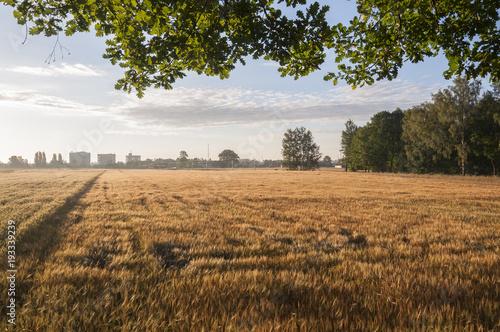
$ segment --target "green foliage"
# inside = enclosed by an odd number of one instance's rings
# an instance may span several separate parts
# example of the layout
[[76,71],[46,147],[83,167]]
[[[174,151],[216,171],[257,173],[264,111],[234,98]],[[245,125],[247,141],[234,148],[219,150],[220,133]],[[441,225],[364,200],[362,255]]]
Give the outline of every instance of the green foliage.
[[342,131],[341,142],[341,150],[344,156],[344,162],[347,168],[353,163],[353,140],[356,134],[358,128],[350,118],[346,123],[346,130]]
[[[141,98],[148,87],[171,89],[174,82],[184,77],[188,71],[227,79],[237,63],[245,64],[245,59],[249,57],[279,62],[281,75],[299,78],[319,69],[326,59],[326,51],[331,48],[335,53],[339,71],[326,74],[325,80],[344,80],[353,86],[371,84],[376,80],[395,78],[405,61],[416,63],[443,52],[448,60],[448,70],[443,74],[448,78],[463,74],[469,78],[490,76],[492,81],[498,82],[500,64],[497,50],[500,36],[498,25],[498,2],[494,0],[474,1],[451,0],[441,1],[427,0],[421,1],[405,0],[401,1],[369,0],[358,1],[358,15],[351,20],[349,25],[333,24],[326,19],[330,6],[321,6],[316,2],[303,0],[279,1],[275,5],[272,0],[240,0],[208,1],[182,0],[165,1],[137,0],[112,1],[0,0],[4,4],[14,7],[13,13],[19,24],[33,23],[29,34],[57,35],[62,32],[69,36],[77,32],[96,31],[96,36],[107,36],[107,48],[104,57],[125,69],[124,77],[118,80],[114,88],[130,92],[134,89]],[[279,8],[280,4],[295,8],[293,17],[286,17]]]
[[479,82],[459,78],[454,80],[454,85],[440,91],[432,96],[432,102],[422,104],[404,112],[399,109],[391,113],[384,111],[375,114],[365,126],[358,127],[350,120],[346,122],[346,129],[342,133],[341,145],[346,165],[352,170],[368,170],[378,172],[388,172],[409,171],[417,173],[476,174],[496,174],[500,163],[500,97],[498,86],[480,97],[481,87]]
[[283,165],[290,170],[295,170],[299,169],[308,170],[313,170],[319,167],[319,162],[322,154],[319,151],[319,147],[315,143],[311,131],[307,130],[303,127],[300,127],[293,130],[289,128],[285,133],[282,142],[282,147]]
[[332,167],[333,165],[331,157],[327,155],[327,156],[324,157],[322,163],[321,161],[319,165],[322,167]]
[[47,167],[46,155],[45,152],[39,152],[41,151],[35,153],[34,161],[35,167]]
[[22,158],[22,156],[11,156],[9,159],[9,167],[16,168],[28,167],[27,161]]
[[[455,85],[440,91],[433,95],[433,102],[416,107],[405,116],[404,137],[408,159],[413,168],[419,170],[433,168],[442,169],[444,165],[439,165],[442,159],[456,160],[463,176],[466,172],[466,166],[471,150],[471,136],[488,137],[488,133],[482,128],[475,126],[475,133],[471,132],[471,125],[484,115],[477,108],[481,85],[476,81],[470,82],[463,78],[459,78],[454,81]],[[447,171],[455,172],[451,169],[446,167]],[[476,152],[480,148],[475,147]]]
[[371,84],[376,80],[396,78],[404,62],[418,63],[429,57],[444,53],[448,60],[448,69],[443,75],[448,79],[454,76],[464,75],[468,78],[485,77],[489,75],[492,81],[497,82],[500,76],[500,63],[497,49],[499,40],[499,22],[498,1],[494,0],[476,1],[448,0],[443,1],[427,0],[420,1],[408,0],[397,1],[375,0],[357,1],[359,16],[353,18],[348,25],[338,24],[335,31],[336,35],[334,46],[339,73],[329,73],[325,79],[344,80],[353,86]]
[[470,82],[463,78],[458,78],[454,80],[455,85],[440,91],[437,94],[433,95],[434,107],[438,113],[438,118],[444,125],[448,133],[448,140],[449,144],[445,145],[445,157],[449,157],[454,150],[457,154],[459,164],[462,170],[462,175],[465,175],[465,166],[470,150],[468,132],[471,113],[475,107],[480,91],[481,86],[479,81]]
[[188,165],[188,157],[189,157],[186,151],[182,150],[181,152],[180,150],[180,154],[176,161],[177,167],[182,168],[186,168]]
[[223,167],[231,167],[235,165],[239,162],[240,157],[234,151],[227,149],[221,152],[218,156],[219,157],[220,165]]
[[494,119],[500,119],[500,102],[498,93],[491,92],[487,92],[473,111],[473,115],[470,122],[471,131],[470,138],[470,146],[472,151],[476,157],[484,156],[493,169],[493,175],[497,175],[497,170],[500,165],[500,121]]
[[350,163],[351,169],[353,171],[361,170],[361,169],[365,170],[370,169],[370,165],[371,163],[369,158],[370,138],[370,129],[366,126],[362,126],[358,128],[358,129],[352,141]]
[[[329,8],[315,3],[308,6],[305,12],[299,11],[294,19],[287,18],[271,1],[244,0],[208,1],[181,0],[173,1],[63,1],[48,0],[44,1],[1,1],[15,7],[14,15],[22,25],[29,21],[35,24],[30,30],[31,34],[55,35],[64,30],[67,36],[78,32],[95,30],[97,36],[108,36],[107,47],[104,57],[125,69],[125,76],[116,83],[115,88],[130,92],[133,88],[141,98],[145,89],[150,87],[171,89],[176,80],[185,76],[185,71],[193,71],[199,74],[227,78],[238,62],[244,64],[247,56],[279,62],[282,75],[289,75],[298,78],[318,69],[325,59],[325,46],[332,37],[332,31],[325,18]],[[287,1],[285,5],[294,7],[303,1]]]
[[342,148],[344,152],[346,163],[350,166],[352,170],[367,169],[378,172],[394,172],[399,170],[401,155],[403,148],[402,139],[401,141],[403,113],[399,108],[392,113],[385,111],[375,114],[367,125],[362,127],[356,127],[354,123],[350,119],[346,124],[346,130],[342,132]]
[[410,169],[415,172],[435,172],[471,174],[496,174],[496,170],[500,164],[500,124],[495,119],[500,115],[500,100],[496,89],[492,92],[487,92],[480,98],[480,84],[474,81],[470,82],[461,78],[455,80],[455,85],[434,94],[432,103],[425,103],[406,112],[404,117],[403,134],[403,139]]

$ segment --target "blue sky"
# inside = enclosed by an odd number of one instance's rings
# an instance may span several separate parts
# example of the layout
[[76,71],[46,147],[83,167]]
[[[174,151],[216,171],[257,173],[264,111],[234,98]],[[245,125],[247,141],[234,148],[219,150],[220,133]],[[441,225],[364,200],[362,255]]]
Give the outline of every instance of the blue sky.
[[[102,58],[106,41],[91,34],[78,34],[71,37],[60,36],[60,42],[71,54],[56,48],[56,61],[48,65],[45,61],[54,47],[57,37],[29,36],[24,46],[25,28],[16,24],[10,7],[0,6],[0,27],[4,32],[0,38],[0,162],[6,163],[11,155],[21,155],[32,163],[36,151],[45,151],[48,156],[60,152],[67,161],[69,152],[84,150],[92,153],[92,161],[97,162],[97,153],[117,153],[117,161],[124,161],[126,153],[132,152],[146,158],[176,158],[181,150],[186,150],[190,157],[207,158],[207,144],[210,144],[210,157],[214,160],[223,149],[233,149],[242,158],[281,159],[281,140],[286,129],[303,126],[311,130],[322,153],[335,159],[339,158],[340,136],[346,121],[351,118],[358,124],[365,124],[374,113],[385,110],[392,111],[398,107],[407,108],[431,99],[431,94],[451,84],[442,77],[447,62],[440,56],[416,65],[408,64],[401,70],[398,80],[380,82],[354,90],[342,83],[336,86],[322,79],[325,73],[336,66],[332,59],[319,71],[301,79],[281,78],[274,63],[261,60],[249,60],[246,66],[239,66],[227,80],[189,73],[186,79],[177,81],[171,91],[148,89],[143,100],[114,89],[114,84],[122,75],[121,69]],[[331,21],[348,21],[355,13],[355,1],[330,1],[332,8]]]

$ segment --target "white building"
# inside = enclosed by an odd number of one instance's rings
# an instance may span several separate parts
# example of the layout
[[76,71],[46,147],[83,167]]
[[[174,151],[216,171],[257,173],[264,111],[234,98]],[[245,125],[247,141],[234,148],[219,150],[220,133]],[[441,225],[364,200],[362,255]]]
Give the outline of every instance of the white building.
[[98,154],[97,157],[98,160],[97,161],[98,165],[104,166],[109,165],[116,164],[116,154]]
[[126,155],[126,163],[133,162],[140,162],[141,160],[141,156],[139,155],[132,155],[132,153],[128,153],[130,154]]
[[81,151],[82,152],[70,152],[69,155],[69,162],[70,166],[77,167],[90,167],[91,163],[91,155],[89,152],[85,152]]

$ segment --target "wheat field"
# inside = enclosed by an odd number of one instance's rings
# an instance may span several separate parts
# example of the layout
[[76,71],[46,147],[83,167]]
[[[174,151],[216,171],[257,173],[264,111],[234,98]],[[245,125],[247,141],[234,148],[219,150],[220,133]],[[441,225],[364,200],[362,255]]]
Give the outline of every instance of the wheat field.
[[[35,331],[202,331],[213,330],[236,331],[435,331],[500,331],[500,179],[489,177],[425,176],[324,171],[292,172],[277,170],[176,170],[30,170],[24,171],[0,172],[0,222],[4,244],[8,219],[16,220],[17,229],[16,326],[8,325],[6,313],[7,298],[1,302],[0,329]],[[0,287],[7,289],[7,278],[1,278]],[[3,256],[1,268],[7,270]]]

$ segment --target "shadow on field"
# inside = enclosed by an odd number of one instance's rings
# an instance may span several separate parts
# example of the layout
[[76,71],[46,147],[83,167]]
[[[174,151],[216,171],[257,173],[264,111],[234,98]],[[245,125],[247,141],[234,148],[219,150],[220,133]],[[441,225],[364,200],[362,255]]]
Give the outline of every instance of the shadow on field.
[[[18,236],[16,243],[16,260],[21,264],[18,270],[18,277],[16,280],[16,294],[20,295],[16,302],[16,306],[22,306],[24,296],[29,292],[33,285],[33,279],[35,272],[38,268],[43,268],[43,263],[57,248],[62,239],[61,237],[64,224],[81,222],[82,216],[77,214],[72,216],[69,215],[84,195],[88,193],[97,180],[103,173],[100,173],[89,181],[86,184],[82,189],[72,196],[67,198],[65,203],[56,209],[53,213],[31,226]],[[0,314],[4,315],[5,307],[2,306]]]
[[161,268],[172,269],[180,269],[184,267],[190,263],[190,258],[186,254],[188,247],[186,246],[176,244],[169,242],[155,242],[150,249],[151,253],[156,257]]

